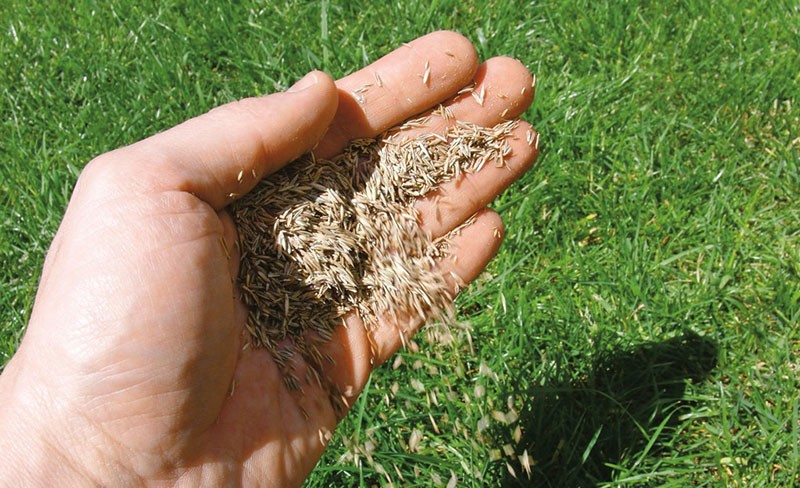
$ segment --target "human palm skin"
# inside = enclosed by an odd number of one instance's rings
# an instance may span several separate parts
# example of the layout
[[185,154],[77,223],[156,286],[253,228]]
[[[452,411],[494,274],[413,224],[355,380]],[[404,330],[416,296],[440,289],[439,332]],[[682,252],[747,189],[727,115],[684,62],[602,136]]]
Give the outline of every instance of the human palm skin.
[[[288,391],[269,351],[246,346],[246,311],[238,297],[236,229],[226,207],[260,180],[310,149],[323,158],[335,156],[353,138],[371,137],[443,102],[456,118],[487,126],[520,116],[532,102],[532,77],[521,64],[508,58],[493,58],[480,65],[469,41],[454,32],[437,32],[413,41],[358,72],[335,82],[322,72],[312,72],[288,92],[234,102],[143,141],[96,158],[83,171],[48,255],[26,335],[0,379],[0,485],[228,485],[299,486],[320,458],[326,438],[340,420],[327,394],[317,385],[305,385],[303,393]],[[503,222],[486,205],[531,165],[538,154],[530,126],[522,122],[509,142],[513,150],[505,168],[488,167],[447,184],[436,193],[417,202],[421,225],[434,236],[443,235],[477,212],[476,222],[454,239],[456,259],[440,262],[441,272],[467,282],[474,278],[498,249]],[[387,320],[369,336],[357,316],[351,313],[324,348],[336,365],[320,373],[353,403],[372,370],[402,346],[397,329]],[[433,116],[421,132],[443,131],[449,122]],[[381,84],[362,99],[351,92],[378,79]],[[475,80],[478,96],[456,95]],[[298,356],[291,365],[300,375],[307,366]]]

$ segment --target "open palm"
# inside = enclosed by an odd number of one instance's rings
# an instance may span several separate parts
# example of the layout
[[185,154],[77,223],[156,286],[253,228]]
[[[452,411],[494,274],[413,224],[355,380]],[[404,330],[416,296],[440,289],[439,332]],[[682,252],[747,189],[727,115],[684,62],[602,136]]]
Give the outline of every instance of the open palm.
[[[441,103],[447,103],[455,118],[489,126],[521,115],[533,98],[530,75],[519,62],[496,57],[479,66],[471,43],[455,33],[439,32],[418,39],[336,83],[322,72],[311,73],[289,92],[234,102],[138,143],[98,157],[82,173],[61,226],[49,251],[29,327],[21,347],[0,378],[0,473],[12,460],[16,468],[5,475],[23,480],[68,479],[101,484],[152,484],[293,486],[301,484],[321,456],[326,438],[340,420],[325,391],[315,384],[304,385],[302,392],[289,392],[269,351],[246,347],[246,312],[236,293],[237,253],[235,225],[225,207],[287,162],[312,149],[318,156],[333,157],[354,138],[371,137]],[[422,225],[435,236],[444,234],[478,211],[477,221],[454,239],[456,259],[441,262],[442,272],[469,281],[479,273],[498,248],[499,216],[483,207],[530,166],[538,153],[523,122],[510,142],[513,151],[507,168],[488,167],[444,186],[437,195],[418,201]],[[353,313],[324,348],[336,364],[323,373],[351,405],[373,369],[402,345],[396,329],[387,323],[369,336]],[[449,122],[434,116],[420,132],[443,131]],[[474,81],[476,96],[456,94]],[[298,357],[291,366],[301,373],[308,366]],[[373,84],[366,97],[357,92],[365,84]]]

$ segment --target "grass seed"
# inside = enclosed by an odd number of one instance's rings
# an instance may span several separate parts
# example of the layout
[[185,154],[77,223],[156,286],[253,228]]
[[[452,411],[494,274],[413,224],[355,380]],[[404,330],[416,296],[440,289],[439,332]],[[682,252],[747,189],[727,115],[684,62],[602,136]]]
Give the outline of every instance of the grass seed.
[[[443,238],[434,240],[421,229],[414,201],[438,189],[442,183],[479,170],[488,161],[504,162],[510,153],[507,140],[518,123],[511,121],[487,128],[455,120],[445,133],[407,137],[401,127],[374,139],[356,139],[337,157],[331,160],[305,155],[264,180],[232,206],[239,233],[240,281],[243,300],[248,309],[247,328],[252,344],[269,349],[281,369],[290,391],[302,390],[289,365],[294,354],[299,354],[314,368],[330,367],[334,359],[318,348],[332,338],[334,330],[347,312],[355,311],[369,331],[379,326],[382,318],[398,317],[397,326],[403,341],[418,318],[446,319],[451,313],[451,292],[464,286],[455,273],[449,278],[437,270],[436,260],[447,255],[449,238],[474,221],[474,216]],[[405,124],[404,128],[424,129],[428,116]],[[316,383],[324,383],[314,371]]]

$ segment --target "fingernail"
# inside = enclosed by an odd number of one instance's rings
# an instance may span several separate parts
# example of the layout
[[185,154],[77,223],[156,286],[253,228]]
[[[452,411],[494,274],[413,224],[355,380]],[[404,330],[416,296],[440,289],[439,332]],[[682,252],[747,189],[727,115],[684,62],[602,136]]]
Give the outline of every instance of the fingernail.
[[292,86],[287,90],[287,93],[292,93],[301,91],[311,87],[317,84],[318,80],[316,74],[312,72],[306,75],[298,81]]

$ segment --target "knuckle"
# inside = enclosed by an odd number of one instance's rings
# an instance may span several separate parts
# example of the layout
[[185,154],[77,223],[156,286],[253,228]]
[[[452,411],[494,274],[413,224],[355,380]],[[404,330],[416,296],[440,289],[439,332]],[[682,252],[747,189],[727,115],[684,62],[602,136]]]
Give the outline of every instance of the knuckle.
[[78,185],[82,187],[90,187],[92,188],[106,185],[119,179],[120,167],[119,161],[112,157],[112,153],[106,153],[93,159],[84,167],[79,176]]
[[74,192],[97,194],[117,193],[121,190],[140,188],[151,186],[154,175],[153,166],[149,160],[140,158],[128,148],[122,148],[97,156],[85,165],[79,176]]

